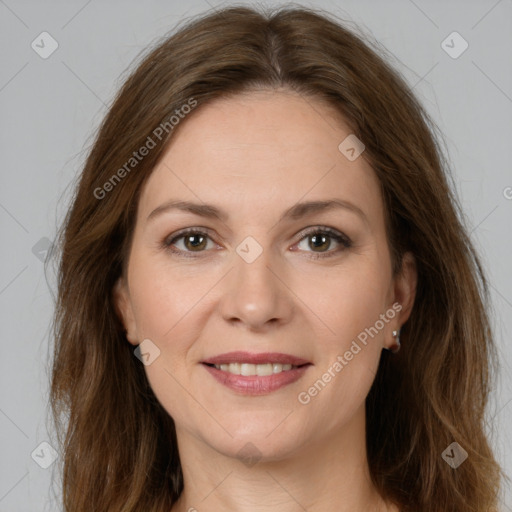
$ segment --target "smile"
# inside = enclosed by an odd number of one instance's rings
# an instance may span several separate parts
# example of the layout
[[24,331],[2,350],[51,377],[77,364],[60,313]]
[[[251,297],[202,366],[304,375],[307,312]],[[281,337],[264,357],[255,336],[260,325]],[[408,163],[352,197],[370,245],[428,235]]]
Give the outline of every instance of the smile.
[[203,360],[202,365],[217,382],[239,394],[250,395],[259,395],[268,394],[295,382],[303,376],[312,363],[304,359],[287,354],[273,353],[261,353],[257,354],[245,352],[231,352]]
[[298,367],[291,364],[269,363],[261,364],[239,363],[231,363],[227,364],[213,365],[216,369],[236,375],[249,376],[257,375],[258,376],[267,376],[280,373],[284,371],[288,371]]

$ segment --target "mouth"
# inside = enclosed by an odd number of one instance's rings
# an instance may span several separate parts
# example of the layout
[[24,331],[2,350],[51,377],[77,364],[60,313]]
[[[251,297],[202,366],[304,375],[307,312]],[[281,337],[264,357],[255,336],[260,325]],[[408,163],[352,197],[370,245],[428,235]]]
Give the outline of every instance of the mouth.
[[246,352],[232,352],[207,359],[201,363],[206,369],[217,381],[238,393],[254,395],[267,394],[298,380],[312,363],[304,359],[292,355],[277,353],[267,353],[253,354]]
[[213,367],[217,369],[234,375],[251,376],[257,375],[258,376],[267,376],[298,368],[303,365],[298,366],[290,364],[284,364],[268,362],[263,364],[237,363],[222,364],[216,365],[207,364],[207,366]]

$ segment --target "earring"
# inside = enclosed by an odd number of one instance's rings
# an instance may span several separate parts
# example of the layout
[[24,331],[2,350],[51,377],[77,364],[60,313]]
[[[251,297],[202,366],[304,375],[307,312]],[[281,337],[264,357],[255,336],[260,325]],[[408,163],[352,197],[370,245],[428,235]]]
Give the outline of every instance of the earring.
[[400,337],[400,329],[396,330],[393,330],[392,333],[393,338],[396,338],[395,343],[395,345],[391,348],[387,350],[389,350],[393,353],[397,353],[400,349],[401,348]]

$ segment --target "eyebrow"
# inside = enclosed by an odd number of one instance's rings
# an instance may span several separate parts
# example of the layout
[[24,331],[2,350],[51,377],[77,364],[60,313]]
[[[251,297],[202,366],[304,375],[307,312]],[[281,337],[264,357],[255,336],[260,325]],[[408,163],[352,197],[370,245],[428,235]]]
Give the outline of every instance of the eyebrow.
[[[348,201],[336,198],[334,199],[313,201],[298,203],[287,209],[281,216],[278,222],[288,219],[292,220],[296,220],[314,213],[318,213],[334,209],[345,209],[360,216],[364,222],[368,224],[368,219],[364,211],[354,204]],[[228,220],[229,215],[215,206],[210,204],[202,203],[196,203],[188,201],[174,200],[170,200],[159,206],[150,213],[146,219],[146,223],[155,218],[163,214],[173,210],[183,211],[207,218],[215,218],[224,222]]]

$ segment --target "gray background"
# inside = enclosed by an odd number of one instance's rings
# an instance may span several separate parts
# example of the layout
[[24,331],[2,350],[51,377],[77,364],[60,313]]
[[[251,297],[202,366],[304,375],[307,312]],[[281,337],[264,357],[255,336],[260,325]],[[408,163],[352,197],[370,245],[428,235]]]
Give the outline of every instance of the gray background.
[[[229,4],[202,0],[182,4],[176,1],[42,1],[0,0],[0,45],[1,164],[0,219],[2,237],[0,271],[0,301],[2,346],[0,400],[0,512],[61,510],[49,487],[57,462],[44,469],[39,465],[51,462],[51,449],[40,443],[54,440],[47,420],[49,327],[53,308],[54,273],[49,271],[47,284],[42,260],[68,205],[72,185],[81,168],[94,133],[122,79],[123,73],[140,51],[173,28],[182,18]],[[508,475],[512,475],[512,348],[509,340],[512,329],[512,275],[511,266],[512,176],[512,0],[451,1],[401,0],[385,2],[334,0],[301,5],[320,7],[358,25],[364,33],[380,42],[393,56],[392,63],[401,71],[445,135],[445,141],[472,238],[482,256],[490,279],[494,311],[493,316],[502,369],[490,409],[490,435],[498,456]],[[44,30],[50,33],[60,46],[45,60],[30,45]],[[457,58],[450,57],[440,44],[454,31],[460,33],[470,46]],[[512,510],[512,492],[508,485],[503,500],[503,510]],[[453,54],[462,48],[460,41],[448,39]]]

